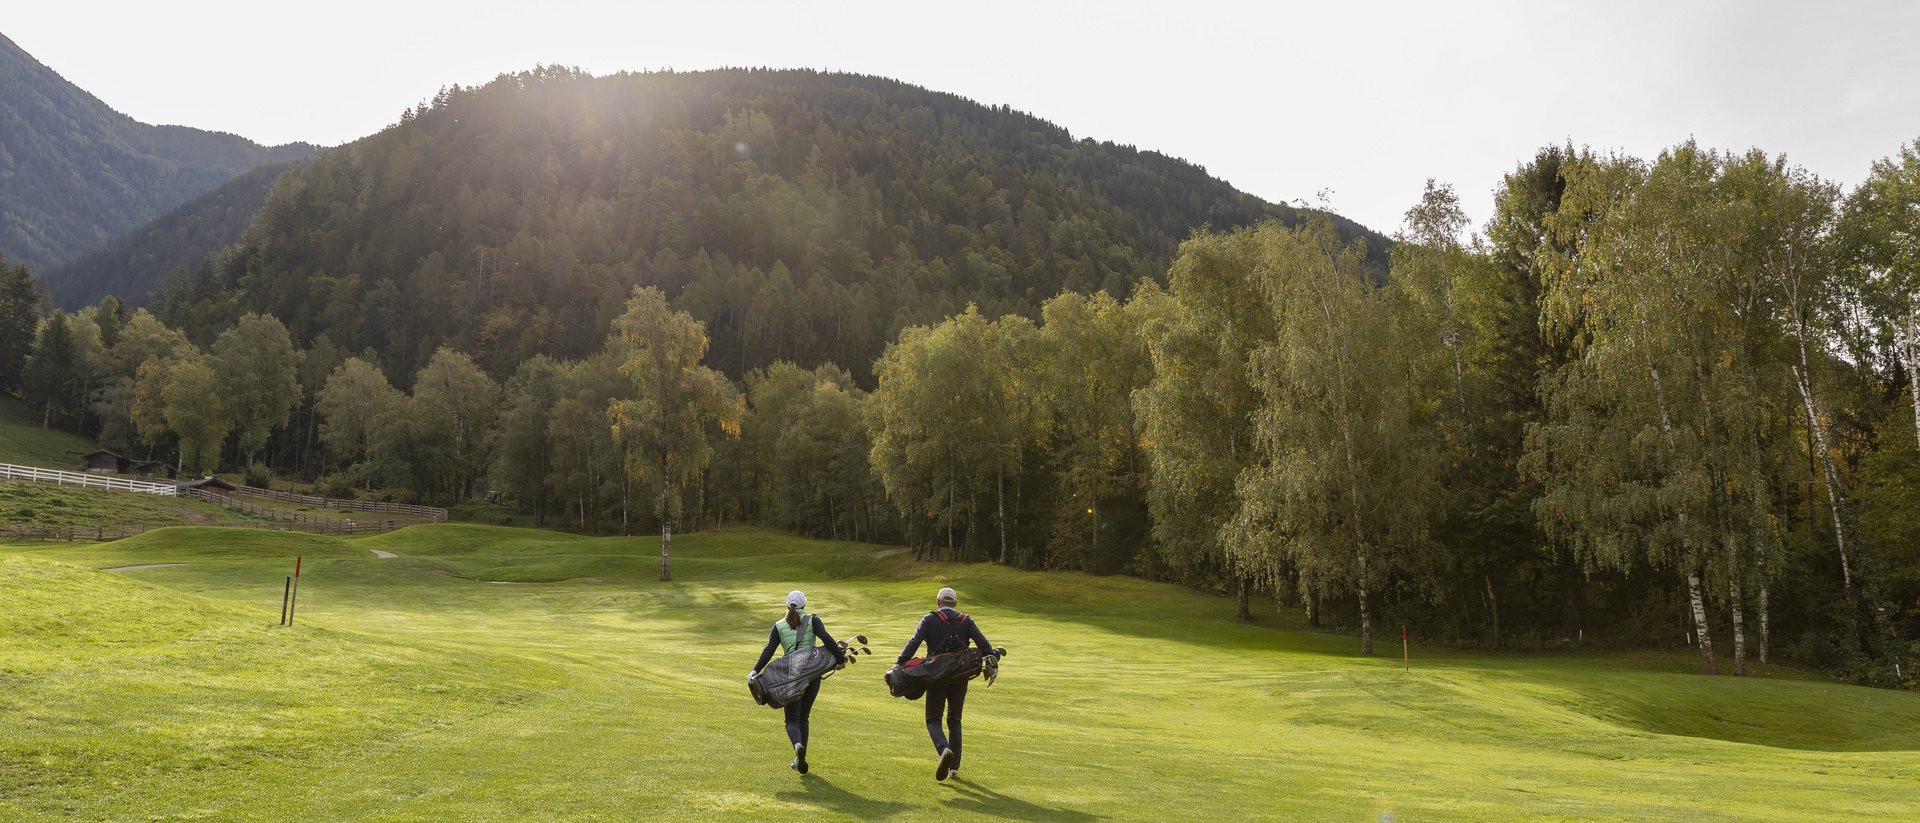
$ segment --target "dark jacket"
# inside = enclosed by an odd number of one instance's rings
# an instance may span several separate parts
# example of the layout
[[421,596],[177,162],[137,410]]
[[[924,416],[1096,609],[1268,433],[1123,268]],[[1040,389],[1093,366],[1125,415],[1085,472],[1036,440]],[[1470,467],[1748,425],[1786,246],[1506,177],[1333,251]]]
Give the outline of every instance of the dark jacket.
[[[845,663],[845,654],[826,630],[818,615],[811,615],[813,636],[819,639],[835,658],[836,662]],[[775,651],[781,647],[781,637],[777,627],[771,627],[769,640],[753,671],[758,672],[767,666],[772,659]]]
[[[970,639],[982,652],[991,650],[992,646],[971,618],[952,608],[944,607],[923,617],[911,639],[898,658],[895,665],[904,665],[925,642],[930,655],[953,652],[966,648]],[[946,620],[940,619],[943,613]]]

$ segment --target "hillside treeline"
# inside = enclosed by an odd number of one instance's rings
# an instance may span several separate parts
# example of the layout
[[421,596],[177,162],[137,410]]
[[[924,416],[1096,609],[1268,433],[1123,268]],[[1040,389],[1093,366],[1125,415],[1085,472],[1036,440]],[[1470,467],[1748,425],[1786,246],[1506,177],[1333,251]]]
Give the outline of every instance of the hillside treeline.
[[714,367],[711,329],[650,286],[631,290],[584,356],[523,358],[499,381],[472,355],[444,346],[396,381],[377,350],[352,351],[323,334],[304,345],[274,316],[247,313],[204,346],[150,314],[107,303],[43,321],[17,383],[55,425],[71,425],[138,453],[173,455],[190,470],[258,463],[317,475],[323,490],[452,503],[492,490],[541,523],[603,533],[662,530],[664,577],[673,529],[755,522],[824,537],[903,542],[924,557],[1148,576],[1238,595],[1243,613],[1265,592],[1318,624],[1355,630],[1368,651],[1376,628],[1402,623],[1447,642],[1537,647],[1592,643],[1698,647],[1704,667],[1739,672],[1775,656],[1879,684],[1913,686],[1920,648],[1920,405],[1912,380],[1920,354],[1920,144],[1902,149],[1849,193],[1762,153],[1722,154],[1687,143],[1647,160],[1549,147],[1502,180],[1493,220],[1474,236],[1448,187],[1436,185],[1408,212],[1383,279],[1365,248],[1322,222],[1199,232],[1185,242],[1162,282],[1143,277],[1123,301],[1104,290],[1058,293],[1030,317],[971,308],[902,330],[871,365],[871,392],[844,366],[776,361],[733,380]]
[[[880,78],[806,71],[733,70],[593,76],[562,68],[546,68],[440,93],[387,128],[286,174],[235,248],[170,280],[155,312],[203,343],[248,312],[279,316],[298,340],[326,337],[353,352],[372,348],[395,377],[412,374],[443,345],[462,350],[500,380],[535,353],[572,360],[591,355],[635,286],[653,286],[708,327],[711,363],[736,379],[776,362],[843,365],[869,386],[868,366],[900,329],[935,322],[973,304],[989,315],[1037,315],[1039,302],[1062,291],[1125,293],[1139,280],[1159,277],[1193,226],[1236,227],[1267,219],[1296,222],[1296,210],[1246,195],[1188,163],[1124,146],[1085,140],[1029,115]],[[1348,237],[1365,230],[1341,220]]]

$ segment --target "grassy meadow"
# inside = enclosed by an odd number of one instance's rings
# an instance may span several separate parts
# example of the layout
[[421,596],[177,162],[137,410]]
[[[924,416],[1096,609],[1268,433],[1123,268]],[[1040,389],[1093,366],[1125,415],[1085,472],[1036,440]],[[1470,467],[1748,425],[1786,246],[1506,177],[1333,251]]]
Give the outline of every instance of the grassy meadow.
[[[898,548],[805,540],[761,531],[727,530],[677,537],[673,582],[657,582],[658,539],[597,538],[449,523],[357,539],[232,529],[173,527],[114,543],[5,547],[0,556],[0,819],[12,820],[1485,820],[1489,819],[1774,820],[1901,817],[1920,805],[1920,695],[1850,687],[1782,671],[1751,679],[1692,675],[1687,655],[1498,656],[1416,648],[1410,674],[1396,658],[1357,658],[1354,637],[1306,630],[1270,613],[1257,625],[1231,620],[1232,602],[1140,580],[1022,572],[985,565],[918,564]],[[879,678],[940,585],[953,585],[991,640],[1010,649],[999,685],[970,692],[962,779],[936,784],[919,703],[889,698]],[[779,713],[753,704],[742,682],[790,588],[802,588],[837,637],[866,633],[876,654],[827,681],[815,712],[810,776],[792,773]],[[283,586],[296,554],[305,557],[297,626],[277,626]],[[108,574],[102,569],[163,562],[183,564]]]
[[76,471],[84,469],[82,456],[99,448],[92,439],[66,431],[41,427],[42,417],[40,410],[25,401],[0,393],[0,463]]

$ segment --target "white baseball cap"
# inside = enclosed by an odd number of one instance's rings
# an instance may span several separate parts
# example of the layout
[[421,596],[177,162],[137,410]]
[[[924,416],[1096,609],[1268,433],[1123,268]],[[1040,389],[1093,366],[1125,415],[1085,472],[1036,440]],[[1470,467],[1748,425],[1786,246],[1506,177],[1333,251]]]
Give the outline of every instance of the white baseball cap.
[[787,605],[791,607],[800,608],[804,608],[807,601],[806,597],[802,591],[794,590],[787,597]]
[[957,596],[954,590],[949,587],[943,587],[938,592],[936,598],[937,602],[946,603],[957,603]]

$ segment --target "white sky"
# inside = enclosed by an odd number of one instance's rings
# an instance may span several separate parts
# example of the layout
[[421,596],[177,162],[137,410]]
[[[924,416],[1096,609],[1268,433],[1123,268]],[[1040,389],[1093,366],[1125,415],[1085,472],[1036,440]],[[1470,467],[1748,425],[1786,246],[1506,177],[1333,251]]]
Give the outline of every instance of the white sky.
[[374,132],[446,84],[475,84],[541,63],[577,66],[592,72],[730,66],[811,67],[880,75],[1034,113],[1081,136],[1137,145],[1196,162],[1241,189],[1273,201],[1309,200],[1329,189],[1334,210],[1391,234],[1430,176],[1454,184],[1476,224],[1486,219],[1499,178],[1545,143],[1566,141],[1648,157],[1692,135],[1707,147],[1768,150],[1843,184],[1860,181],[1873,161],[1920,137],[1920,4],[1900,2],[1502,2],[1132,3],[1108,2],[797,2],[666,3],[581,0],[426,2],[348,0],[311,4],[224,0],[9,3],[0,31],[69,80],[139,120],[233,132],[270,145],[299,139],[332,146]]

